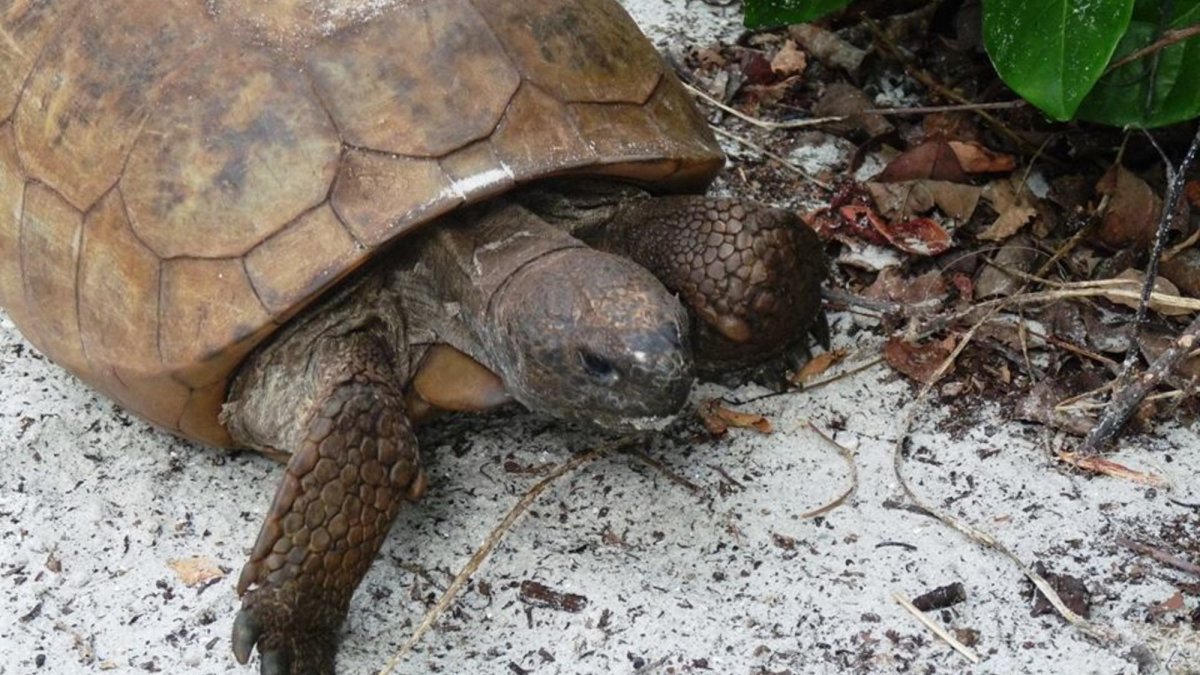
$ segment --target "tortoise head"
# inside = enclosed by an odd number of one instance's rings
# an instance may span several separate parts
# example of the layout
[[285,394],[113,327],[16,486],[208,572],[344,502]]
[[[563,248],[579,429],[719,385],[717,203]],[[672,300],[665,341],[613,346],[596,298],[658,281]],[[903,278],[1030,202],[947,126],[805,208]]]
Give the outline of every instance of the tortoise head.
[[613,430],[658,428],[668,422],[684,405],[694,379],[694,366],[687,332],[688,318],[679,300],[645,269],[626,259],[587,248],[572,248],[545,255],[520,269],[497,292],[490,303],[492,361],[510,393],[528,408],[554,417],[595,424]]

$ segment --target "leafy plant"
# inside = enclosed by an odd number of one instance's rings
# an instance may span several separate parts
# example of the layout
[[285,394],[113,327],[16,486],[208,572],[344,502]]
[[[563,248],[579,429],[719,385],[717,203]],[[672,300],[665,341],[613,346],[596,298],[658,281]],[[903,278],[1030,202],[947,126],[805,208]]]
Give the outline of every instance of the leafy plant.
[[[1200,23],[1200,0],[983,0],[984,45],[998,73],[1010,88],[1055,120],[1079,118],[1112,125],[1161,126],[1200,116],[1200,37],[1194,30]],[[811,21],[848,6],[850,0],[745,0],[746,25],[758,27]]]

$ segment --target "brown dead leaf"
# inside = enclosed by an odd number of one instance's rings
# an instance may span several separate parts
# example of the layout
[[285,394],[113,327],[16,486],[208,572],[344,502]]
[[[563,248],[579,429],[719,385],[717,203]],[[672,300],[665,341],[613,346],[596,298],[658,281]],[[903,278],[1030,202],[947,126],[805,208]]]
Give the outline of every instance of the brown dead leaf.
[[698,411],[701,418],[709,432],[717,436],[723,435],[731,428],[750,428],[764,434],[772,433],[773,427],[768,419],[760,415],[736,411],[724,406],[720,399],[710,399],[701,403]]
[[846,117],[843,122],[833,123],[829,127],[834,133],[843,133],[858,129],[869,137],[874,138],[885,135],[893,131],[894,127],[885,117],[877,113],[868,113],[864,111],[874,107],[872,100],[856,87],[847,83],[833,83],[828,86],[813,107],[813,115],[820,117]]
[[1150,186],[1141,178],[1117,164],[1109,169],[1096,185],[1097,192],[1109,197],[1109,203],[1095,237],[1107,248],[1117,249],[1132,245],[1142,248],[1147,247],[1153,239],[1162,207],[1162,201]]
[[1156,618],[1169,613],[1176,612],[1184,608],[1184,599],[1181,591],[1176,591],[1171,597],[1159,603],[1152,605],[1149,611],[1150,616]]
[[1164,479],[1157,475],[1133,470],[1125,466],[1098,456],[1084,456],[1071,452],[1058,452],[1058,458],[1062,461],[1084,470],[1153,487],[1164,488],[1170,484]]
[[871,286],[863,291],[863,296],[908,306],[945,301],[949,293],[945,279],[940,270],[933,270],[917,277],[908,277],[895,265],[881,271]]
[[931,179],[962,183],[967,181],[968,177],[949,143],[943,140],[936,139],[925,142],[898,155],[888,165],[874,180],[880,182],[899,182],[920,179]]
[[982,299],[999,296],[1008,296],[1013,294],[1024,284],[1021,280],[1002,270],[1007,269],[1031,273],[1039,258],[1039,252],[1027,234],[1020,234],[1003,244],[994,259],[995,264],[982,267],[975,281],[975,299]]
[[803,386],[808,383],[814,378],[824,373],[830,368],[845,359],[848,353],[846,349],[837,349],[821,353],[811,359],[797,371],[789,374],[787,378],[790,383],[796,386]]
[[807,68],[807,55],[799,49],[794,41],[788,39],[771,60],[772,69],[778,74],[784,77],[788,77],[801,74]]
[[983,188],[983,196],[998,215],[997,219],[983,232],[978,235],[978,239],[990,241],[1003,241],[1020,231],[1039,212],[1033,203],[1034,197],[1019,179],[1013,177],[994,180]]
[[967,174],[1010,172],[1016,168],[1015,158],[1010,155],[999,153],[974,142],[948,141],[949,146],[957,158],[960,166]]
[[1014,206],[1000,214],[992,224],[977,236],[978,239],[989,241],[1003,241],[1020,231],[1037,213],[1037,209],[1030,206]]
[[928,212],[934,205],[932,196],[921,181],[908,181],[893,183],[884,183],[871,181],[864,185],[871,194],[878,212],[888,219],[905,219]]
[[871,181],[865,184],[880,212],[890,219],[901,220],[910,218],[917,214],[927,213],[936,205],[945,215],[960,222],[967,220],[973,214],[981,195],[981,189],[975,186],[933,180],[919,179],[918,180],[888,183]]
[[1200,248],[1193,247],[1184,250],[1169,259],[1164,256],[1160,266],[1160,271],[1162,275],[1173,283],[1184,293],[1191,297],[1200,298]]
[[952,243],[951,235],[938,223],[930,218],[922,217],[900,222],[872,221],[876,228],[888,241],[894,247],[914,255],[929,256],[937,255],[949,249]]
[[911,379],[924,384],[932,384],[953,370],[953,364],[947,368],[945,372],[939,375],[938,371],[953,352],[956,345],[956,337],[950,336],[942,340],[913,344],[898,338],[889,339],[884,348],[884,358],[892,368]]
[[857,204],[850,204],[838,208],[837,212],[840,217],[837,222],[825,226],[820,229],[814,228],[822,236],[827,238],[853,235],[872,244],[887,245],[890,241],[881,233],[887,226],[886,222],[869,206]]
[[1187,201],[1193,209],[1200,209],[1200,179],[1197,179],[1186,182],[1185,186],[1185,190],[1184,194]]
[[188,558],[168,560],[168,565],[176,574],[182,583],[189,587],[194,587],[225,576],[226,572],[219,567],[217,563],[206,557],[197,556]]
[[970,219],[976,209],[983,190],[977,186],[954,183],[945,181],[927,181],[926,183],[938,208],[948,217],[952,218],[961,223]]

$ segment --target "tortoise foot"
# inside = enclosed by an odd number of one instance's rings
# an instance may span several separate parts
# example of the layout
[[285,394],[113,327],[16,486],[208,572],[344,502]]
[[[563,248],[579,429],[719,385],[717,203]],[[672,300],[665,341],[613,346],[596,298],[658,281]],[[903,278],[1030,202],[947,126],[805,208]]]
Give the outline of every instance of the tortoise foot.
[[704,371],[725,371],[779,356],[811,331],[827,339],[827,328],[821,315],[820,286],[826,270],[821,242],[793,213],[748,201],[700,196],[675,196],[641,200],[628,204],[595,239],[598,246],[628,255],[655,274],[669,290],[678,293],[695,318],[694,336],[697,364]]
[[342,612],[317,609],[312,612],[300,602],[294,590],[286,588],[262,588],[248,594],[234,623],[232,638],[233,651],[240,664],[247,664],[256,645],[260,654],[260,675],[333,675],[336,650],[336,631],[342,620]]

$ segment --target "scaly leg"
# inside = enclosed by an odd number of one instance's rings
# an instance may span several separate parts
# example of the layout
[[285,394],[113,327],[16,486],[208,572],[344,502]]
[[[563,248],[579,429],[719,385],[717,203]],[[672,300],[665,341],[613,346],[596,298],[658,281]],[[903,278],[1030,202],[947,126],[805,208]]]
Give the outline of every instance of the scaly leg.
[[417,442],[404,411],[403,397],[393,384],[367,371],[327,385],[318,396],[304,434],[291,459],[237,588],[244,602],[233,629],[233,647],[238,661],[246,664],[255,645],[259,648],[262,675],[333,675],[337,631],[345,617],[352,594],[370,566],[403,502],[421,496],[425,479],[419,467]]

